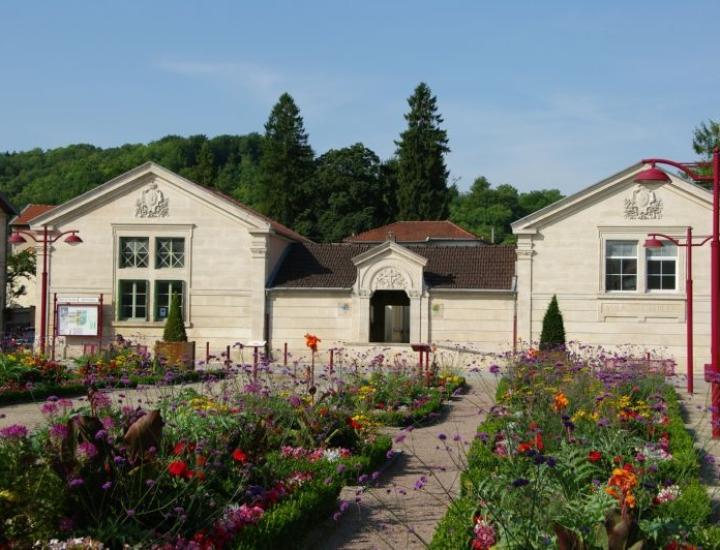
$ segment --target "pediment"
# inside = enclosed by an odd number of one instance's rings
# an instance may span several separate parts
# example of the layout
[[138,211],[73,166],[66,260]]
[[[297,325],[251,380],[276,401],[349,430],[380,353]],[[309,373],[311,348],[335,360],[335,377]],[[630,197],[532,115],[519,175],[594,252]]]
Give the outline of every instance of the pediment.
[[427,259],[392,241],[385,241],[385,242],[352,258],[353,264],[358,267],[378,262],[378,260],[395,258],[399,261],[409,263],[416,266],[424,267],[427,263]]

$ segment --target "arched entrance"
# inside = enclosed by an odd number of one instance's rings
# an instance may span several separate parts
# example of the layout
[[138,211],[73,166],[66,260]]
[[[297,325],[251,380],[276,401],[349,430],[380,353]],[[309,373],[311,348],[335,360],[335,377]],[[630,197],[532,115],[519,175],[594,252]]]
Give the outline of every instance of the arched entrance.
[[410,299],[404,290],[376,290],[370,300],[370,342],[395,343],[410,343]]

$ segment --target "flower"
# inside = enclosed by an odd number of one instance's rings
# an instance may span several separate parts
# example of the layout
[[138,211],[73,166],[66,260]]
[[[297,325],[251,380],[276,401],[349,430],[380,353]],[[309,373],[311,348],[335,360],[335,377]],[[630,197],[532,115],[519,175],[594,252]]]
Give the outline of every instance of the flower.
[[481,516],[477,516],[475,519],[475,525],[473,529],[473,533],[472,550],[488,550],[496,544],[496,533],[491,523],[486,520]]
[[316,336],[308,333],[304,335],[305,340],[306,342],[306,346],[312,350],[313,352],[317,352],[318,344],[321,340]]
[[588,453],[588,460],[593,463],[595,463],[599,462],[602,458],[602,454],[601,452],[596,450],[593,450]]
[[20,439],[25,437],[28,435],[28,431],[26,427],[22,425],[18,424],[13,424],[0,429],[0,437],[7,439]]
[[569,401],[565,394],[561,392],[557,392],[553,398],[553,408],[557,413],[563,410],[569,405]]
[[232,456],[233,460],[241,464],[244,464],[247,460],[247,456],[245,452],[240,449],[235,449],[232,454]]
[[653,504],[661,504],[675,500],[680,496],[680,487],[677,485],[671,485],[660,490],[657,495],[653,500]]
[[77,450],[80,457],[89,460],[97,456],[98,450],[95,445],[89,442],[82,442],[78,445]]
[[171,476],[176,477],[187,477],[189,471],[187,465],[184,461],[180,460],[176,460],[171,462],[168,466],[168,471]]

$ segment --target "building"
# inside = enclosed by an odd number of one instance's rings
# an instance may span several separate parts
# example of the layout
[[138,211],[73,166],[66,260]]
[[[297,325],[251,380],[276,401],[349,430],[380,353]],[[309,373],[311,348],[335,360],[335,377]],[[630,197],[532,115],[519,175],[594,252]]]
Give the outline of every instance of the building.
[[[426,342],[468,345],[480,351],[506,351],[519,341],[532,342],[539,338],[542,318],[552,294],[557,294],[569,339],[613,348],[630,343],[641,349],[662,349],[684,362],[685,322],[684,251],[668,245],[658,252],[643,249],[644,238],[652,231],[682,237],[689,225],[698,235],[709,232],[711,194],[703,188],[672,176],[670,184],[638,185],[632,179],[644,166],[636,165],[512,224],[518,247],[489,245],[449,222],[398,222],[331,244],[317,244],[228,197],[187,180],[155,164],[149,162],[30,220],[30,229],[77,230],[84,243],[76,247],[57,245],[52,249],[49,304],[97,306],[102,337],[84,334],[81,328],[59,330],[58,353],[68,356],[80,353],[90,342],[108,341],[119,334],[150,345],[160,337],[172,292],[181,294],[188,336],[197,342],[200,357],[206,342],[214,352],[236,342],[267,341],[270,349],[304,350],[304,333],[314,333],[322,339],[324,348]],[[706,358],[709,338],[709,247],[695,250],[697,359]],[[58,319],[81,319],[65,307]],[[48,316],[49,334],[54,330],[54,315]]]

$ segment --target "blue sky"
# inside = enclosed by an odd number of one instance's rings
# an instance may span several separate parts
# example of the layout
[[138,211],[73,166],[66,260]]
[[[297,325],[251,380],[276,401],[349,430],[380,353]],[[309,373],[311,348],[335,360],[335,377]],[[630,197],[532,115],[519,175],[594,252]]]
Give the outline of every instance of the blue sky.
[[649,155],[692,161],[691,132],[700,121],[719,117],[720,75],[717,53],[720,6],[719,1],[479,1],[332,1],[316,2],[164,1],[124,2],[5,0],[0,7],[0,151],[45,148],[83,142],[106,146],[149,141],[167,134],[216,134],[259,132],[280,92],[289,91],[299,104],[316,153],[362,141],[384,158],[391,155],[407,109],[406,99],[419,81],[426,81],[436,94],[450,140],[449,169],[463,190],[480,174],[494,183],[510,183],[522,190],[556,187],[570,194]]

